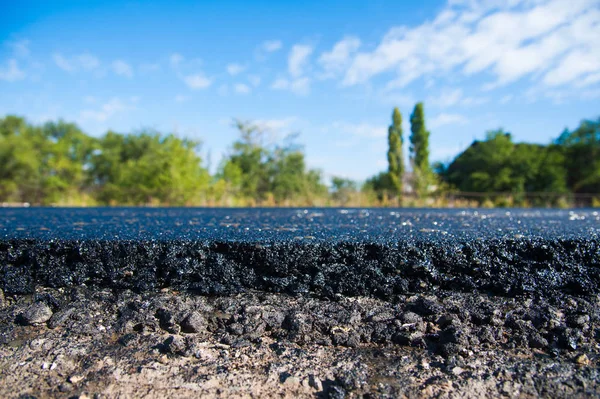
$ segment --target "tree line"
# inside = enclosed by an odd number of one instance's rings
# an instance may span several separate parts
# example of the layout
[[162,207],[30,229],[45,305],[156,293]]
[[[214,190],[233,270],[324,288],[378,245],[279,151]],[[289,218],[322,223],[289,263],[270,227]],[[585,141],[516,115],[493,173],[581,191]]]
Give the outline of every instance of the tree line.
[[448,164],[429,162],[429,132],[426,127],[423,103],[417,103],[410,116],[409,155],[406,163],[402,150],[404,145],[401,112],[395,107],[388,131],[387,169],[362,183],[335,176],[327,186],[321,171],[307,168],[304,151],[291,134],[279,143],[268,142],[265,130],[252,122],[235,120],[234,125],[240,134],[213,174],[209,173],[206,161],[200,154],[200,143],[152,130],[124,134],[110,131],[98,138],[85,134],[76,124],[60,121],[35,125],[18,116],[0,118],[0,203],[30,203],[36,205],[154,205],[177,206],[430,206],[461,205],[514,206],[569,205],[569,195],[577,194],[600,194],[600,120],[585,120],[573,131],[566,130],[548,145],[513,142],[511,134],[500,130],[488,132],[485,140],[475,141]]
[[[429,164],[429,132],[425,127],[423,104],[418,103],[410,117],[411,130],[409,152],[409,162],[412,172],[405,172],[402,156],[402,115],[396,107],[392,112],[392,122],[388,131],[388,170],[367,180],[365,187],[377,193],[380,200],[387,200],[396,205],[403,205],[403,199],[409,198],[409,205],[422,205],[426,204],[447,205],[448,198],[463,198],[462,204],[494,206],[574,206],[573,200],[579,198],[579,204],[585,205],[600,206],[600,120],[583,120],[574,131],[566,129],[549,144],[514,143],[511,134],[501,129],[487,131],[485,140],[476,140],[465,150],[448,163]],[[411,185],[408,190],[402,185],[406,181]]]

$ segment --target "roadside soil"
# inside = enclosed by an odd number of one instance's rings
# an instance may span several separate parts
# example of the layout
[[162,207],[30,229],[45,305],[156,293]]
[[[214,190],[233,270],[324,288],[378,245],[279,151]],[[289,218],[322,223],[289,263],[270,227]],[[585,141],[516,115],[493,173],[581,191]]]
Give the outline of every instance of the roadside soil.
[[545,397],[600,397],[600,343],[600,296],[536,295],[509,297],[438,291],[428,295],[401,295],[389,301],[338,296],[332,299],[252,292],[234,295],[206,296],[169,290],[142,293],[84,288],[39,289],[32,295],[0,296],[0,398],[75,398],[302,397],[324,398],[367,397],[371,398],[422,397],[448,398]]

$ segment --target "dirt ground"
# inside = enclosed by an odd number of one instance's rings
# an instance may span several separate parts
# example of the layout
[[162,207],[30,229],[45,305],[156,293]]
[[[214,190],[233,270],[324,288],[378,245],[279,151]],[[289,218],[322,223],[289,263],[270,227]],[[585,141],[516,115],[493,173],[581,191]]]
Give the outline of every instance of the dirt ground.
[[408,397],[463,398],[530,397],[600,397],[600,374],[598,370],[600,327],[600,296],[537,296],[506,297],[438,291],[431,295],[399,296],[392,301],[337,296],[333,301],[304,295],[298,296],[252,292],[227,296],[204,296],[166,290],[150,293],[79,288],[38,290],[35,295],[0,296],[0,398],[73,398],[302,397],[334,398],[353,397],[384,398]]

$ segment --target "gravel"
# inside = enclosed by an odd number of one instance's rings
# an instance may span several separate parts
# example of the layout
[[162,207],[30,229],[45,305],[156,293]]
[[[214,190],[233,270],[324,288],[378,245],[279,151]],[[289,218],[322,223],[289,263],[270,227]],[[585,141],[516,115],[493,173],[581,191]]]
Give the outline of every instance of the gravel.
[[[0,316],[0,397],[15,397],[15,392],[40,397],[87,395],[91,397],[291,396],[298,397],[499,397],[600,397],[599,348],[600,296],[577,296],[512,298],[474,293],[441,291],[428,295],[402,295],[394,302],[365,297],[338,297],[335,301],[310,295],[291,295],[257,292],[211,297],[164,289],[154,293],[76,287],[67,289],[39,288],[34,296],[54,298],[60,309],[40,324],[19,322],[20,316],[35,308],[50,309],[44,302],[32,302],[33,296],[9,296]],[[60,313],[62,322],[50,325]]]

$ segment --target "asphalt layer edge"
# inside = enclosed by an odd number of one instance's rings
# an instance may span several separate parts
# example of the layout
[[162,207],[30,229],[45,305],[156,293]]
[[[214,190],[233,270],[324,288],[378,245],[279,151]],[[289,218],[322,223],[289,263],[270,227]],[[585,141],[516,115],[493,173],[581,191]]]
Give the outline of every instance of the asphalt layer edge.
[[600,239],[591,237],[578,239],[497,239],[458,241],[406,241],[383,243],[356,242],[262,241],[253,242],[172,240],[168,241],[146,240],[63,240],[11,239],[0,241],[0,286],[6,294],[31,294],[38,286],[55,288],[81,286],[118,289],[129,289],[139,292],[168,288],[190,291],[205,295],[226,295],[252,290],[298,294],[310,293],[319,297],[362,296],[391,300],[397,295],[442,290],[465,292],[478,292],[507,296],[530,294],[545,296],[561,293],[580,295],[595,295],[600,282]]

